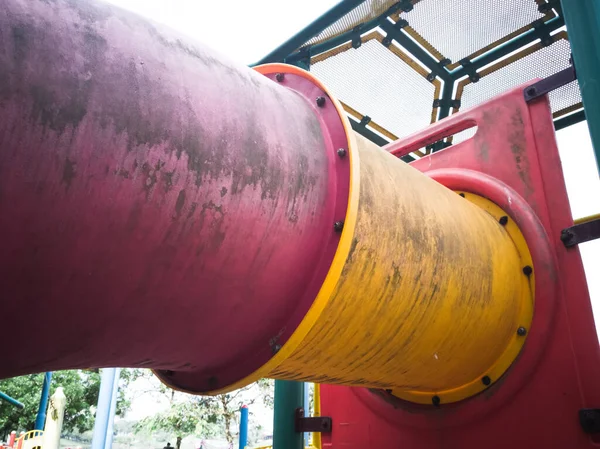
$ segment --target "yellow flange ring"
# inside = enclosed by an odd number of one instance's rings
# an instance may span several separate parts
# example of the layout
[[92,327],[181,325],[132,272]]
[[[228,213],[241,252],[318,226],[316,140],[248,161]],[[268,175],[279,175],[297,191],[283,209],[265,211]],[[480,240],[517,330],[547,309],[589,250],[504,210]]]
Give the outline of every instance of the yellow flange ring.
[[488,213],[502,224],[514,244],[519,256],[523,270],[522,282],[526,285],[522,290],[523,296],[520,302],[521,308],[518,313],[518,322],[521,323],[508,343],[505,350],[492,366],[477,378],[468,383],[455,388],[442,391],[411,391],[392,389],[391,394],[401,399],[412,402],[424,404],[457,402],[482,392],[499,379],[508,369],[518,356],[523,346],[533,318],[535,292],[534,291],[535,282],[534,275],[532,258],[525,239],[516,223],[497,205],[484,197],[468,192],[459,191],[458,194]]

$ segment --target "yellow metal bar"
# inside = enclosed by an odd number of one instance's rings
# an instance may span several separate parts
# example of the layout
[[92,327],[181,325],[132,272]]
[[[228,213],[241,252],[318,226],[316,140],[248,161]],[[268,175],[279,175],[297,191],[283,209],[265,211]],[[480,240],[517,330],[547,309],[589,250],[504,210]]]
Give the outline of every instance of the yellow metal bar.
[[[314,395],[313,400],[314,404],[313,417],[317,417],[321,416],[320,391],[320,385],[314,382]],[[317,449],[322,449],[321,433],[317,432],[312,432],[312,445]]]
[[576,225],[585,223],[596,220],[600,220],[600,213],[599,213],[597,214],[596,214],[579,218],[578,219],[574,219],[574,224]]

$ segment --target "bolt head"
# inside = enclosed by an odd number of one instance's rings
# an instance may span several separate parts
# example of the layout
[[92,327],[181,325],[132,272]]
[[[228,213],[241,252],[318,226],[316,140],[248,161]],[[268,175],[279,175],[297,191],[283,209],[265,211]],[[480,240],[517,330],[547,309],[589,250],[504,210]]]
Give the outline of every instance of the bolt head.
[[533,271],[531,266],[525,266],[522,270],[525,275],[529,276],[532,274],[532,270]]
[[573,235],[573,234],[571,231],[567,230],[563,230],[561,233],[560,238],[562,242],[567,242],[572,239]]
[[325,97],[321,96],[320,96],[316,98],[316,103],[318,107],[322,107],[324,106],[326,101]]
[[508,222],[508,217],[506,216],[502,216],[501,218],[500,216],[499,223],[503,226],[505,226]]
[[528,333],[527,332],[526,328],[521,326],[517,330],[517,335],[520,336],[524,336]]
[[334,224],[334,229],[336,232],[340,232],[342,231],[344,226],[344,222],[342,221],[336,221]]
[[337,151],[337,155],[341,158],[345,157],[347,153],[347,150],[343,148],[339,148]]
[[439,396],[436,395],[432,397],[432,404],[435,406],[439,406],[441,401],[439,397]]
[[487,375],[483,377],[482,378],[481,380],[483,384],[487,386],[491,384],[491,378]]
[[284,74],[282,73],[277,73],[275,77],[278,82],[282,82],[284,79]]

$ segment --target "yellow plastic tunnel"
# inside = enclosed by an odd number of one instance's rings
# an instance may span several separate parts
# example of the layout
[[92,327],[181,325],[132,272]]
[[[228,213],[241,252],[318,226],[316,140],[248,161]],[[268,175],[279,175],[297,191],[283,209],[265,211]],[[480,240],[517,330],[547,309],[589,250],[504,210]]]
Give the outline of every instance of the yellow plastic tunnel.
[[[261,377],[386,389],[391,390],[395,396],[418,403],[452,402],[464,399],[485,389],[503,374],[518,354],[525,340],[521,331],[530,326],[533,310],[532,281],[521,269],[532,262],[523,237],[513,222],[501,223],[505,213],[490,201],[476,195],[453,192],[360,136],[348,131],[350,141],[351,179],[349,204],[340,243],[331,268],[314,303],[292,337],[269,362],[229,390]],[[269,73],[277,68],[258,69]]]

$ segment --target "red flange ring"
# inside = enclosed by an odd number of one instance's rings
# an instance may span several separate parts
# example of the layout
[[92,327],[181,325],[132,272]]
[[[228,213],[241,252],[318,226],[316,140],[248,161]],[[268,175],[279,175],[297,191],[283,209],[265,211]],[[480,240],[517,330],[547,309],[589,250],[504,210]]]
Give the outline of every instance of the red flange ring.
[[[504,183],[488,175],[471,170],[455,168],[434,170],[423,173],[450,189],[459,192],[468,192],[487,198],[505,211],[518,226],[526,240],[533,262],[535,273],[535,306],[533,319],[523,350],[504,376],[479,395],[463,401],[436,407],[419,405],[393,398],[384,392],[376,392],[366,389],[354,389],[355,393],[363,403],[375,413],[394,425],[408,425],[423,429],[458,426],[480,419],[503,406],[514,397],[525,384],[531,380],[544,351],[554,318],[557,299],[557,268],[546,231],[534,211],[520,195]],[[445,415],[443,420],[436,419],[441,412]]]

